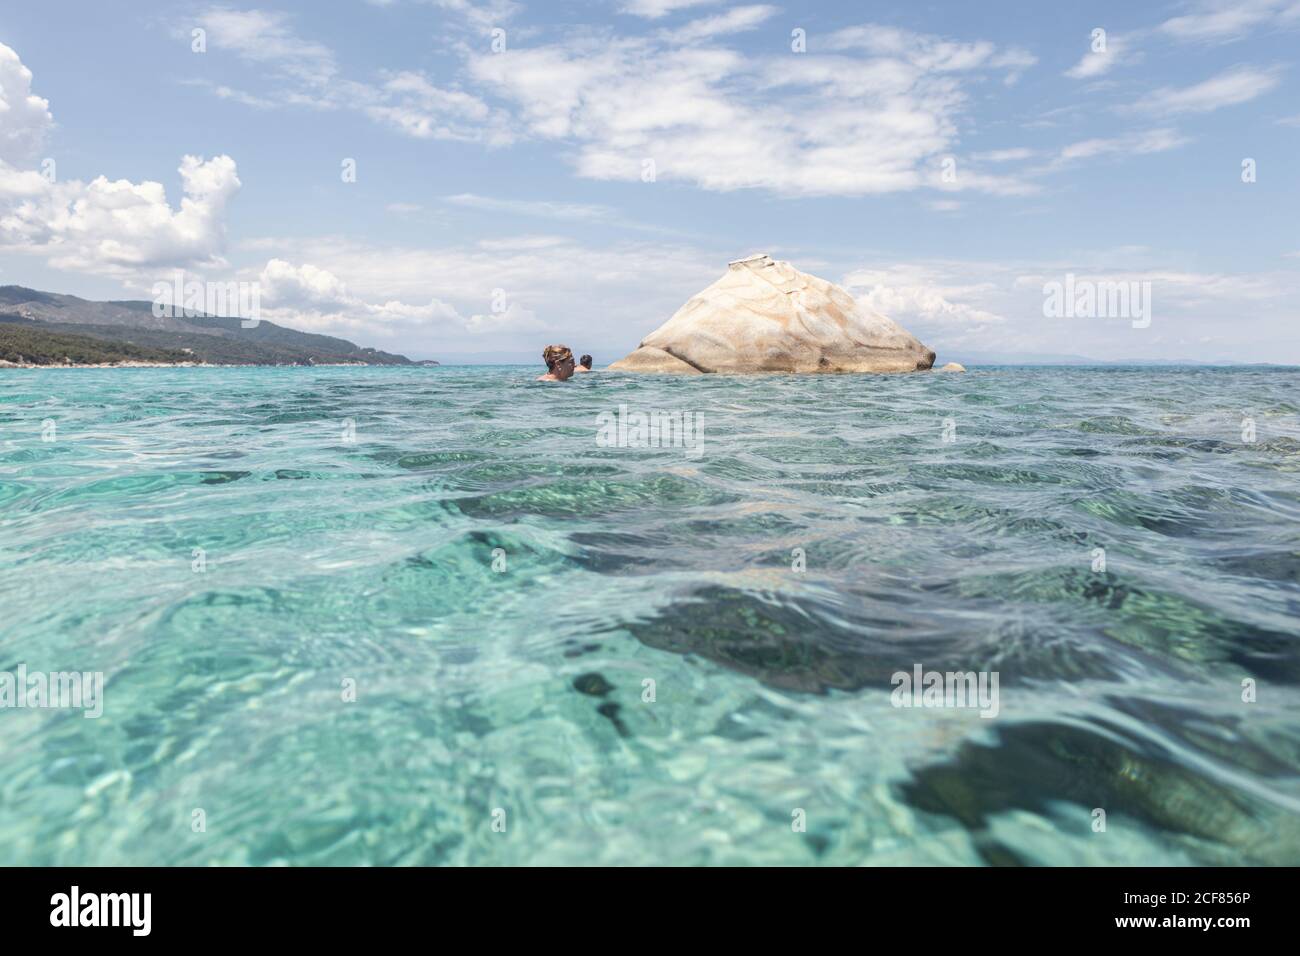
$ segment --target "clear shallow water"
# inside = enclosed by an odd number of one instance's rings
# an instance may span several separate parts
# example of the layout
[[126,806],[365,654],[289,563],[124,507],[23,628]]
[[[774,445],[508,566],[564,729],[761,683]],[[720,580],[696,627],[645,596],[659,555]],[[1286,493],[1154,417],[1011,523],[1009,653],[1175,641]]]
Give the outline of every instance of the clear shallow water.
[[[92,721],[73,711],[0,709],[0,862],[33,864],[1006,863],[1298,864],[1300,847],[1300,370],[990,369],[959,375],[720,378],[586,376],[564,386],[535,384],[533,368],[14,370],[0,375],[0,669],[104,671],[104,717]],[[919,663],[931,669],[999,672],[1001,713],[891,707],[891,675]],[[704,420],[703,453],[598,446],[596,416],[625,402],[631,410],[692,411]],[[1242,703],[1242,679],[1256,679],[1258,702]],[[1256,420],[1256,442],[1242,442],[1242,415]],[[1107,810],[1107,832],[1093,833],[1093,808]],[[807,813],[807,833],[791,832],[793,809]],[[791,570],[793,548],[805,550],[807,571]],[[492,832],[493,809],[505,810],[506,833]],[[41,441],[43,420],[56,421],[56,442]],[[1097,547],[1106,549],[1107,572],[1091,570]],[[205,549],[207,571],[193,572],[194,548]],[[194,809],[205,811],[207,832],[192,832]],[[343,680],[356,681],[356,702],[343,701]]]

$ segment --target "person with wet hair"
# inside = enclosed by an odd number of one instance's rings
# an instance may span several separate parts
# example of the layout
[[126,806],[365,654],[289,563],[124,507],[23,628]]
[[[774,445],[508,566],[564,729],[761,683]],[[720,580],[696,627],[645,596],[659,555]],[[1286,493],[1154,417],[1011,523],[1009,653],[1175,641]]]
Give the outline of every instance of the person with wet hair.
[[591,355],[587,354],[583,354],[580,358],[575,370],[577,372],[583,372],[583,373],[592,371],[593,360]]
[[543,351],[543,357],[548,369],[547,373],[539,377],[537,381],[565,381],[573,375],[575,370],[575,362],[572,352],[567,346],[559,345],[547,345]]

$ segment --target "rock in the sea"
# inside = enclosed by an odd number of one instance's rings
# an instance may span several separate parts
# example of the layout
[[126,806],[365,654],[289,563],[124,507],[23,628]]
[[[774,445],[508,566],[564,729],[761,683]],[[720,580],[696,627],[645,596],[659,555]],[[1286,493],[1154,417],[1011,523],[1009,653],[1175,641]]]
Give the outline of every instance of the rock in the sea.
[[940,368],[938,371],[945,372],[965,372],[966,370],[964,366],[959,363],[949,362]]
[[845,289],[762,254],[730,263],[727,271],[720,279],[691,299],[664,324],[645,338],[634,352],[608,367],[612,370],[643,372],[714,373],[795,372],[899,372],[931,369],[936,354],[891,319],[864,308]]

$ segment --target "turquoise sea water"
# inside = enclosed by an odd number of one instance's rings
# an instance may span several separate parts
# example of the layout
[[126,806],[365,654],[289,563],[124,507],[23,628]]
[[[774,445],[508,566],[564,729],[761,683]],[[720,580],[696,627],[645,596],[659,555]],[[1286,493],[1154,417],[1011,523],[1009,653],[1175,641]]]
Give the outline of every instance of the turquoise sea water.
[[[0,670],[104,672],[103,717],[52,709],[0,709],[0,862],[27,864],[1188,864],[1300,864],[1300,370],[993,368],[960,375],[696,378],[589,375],[564,385],[534,383],[535,368],[418,368],[45,370],[0,372]],[[925,670],[997,672],[1000,712],[891,706],[892,674]],[[698,450],[600,444],[598,414],[689,412],[704,429]]]

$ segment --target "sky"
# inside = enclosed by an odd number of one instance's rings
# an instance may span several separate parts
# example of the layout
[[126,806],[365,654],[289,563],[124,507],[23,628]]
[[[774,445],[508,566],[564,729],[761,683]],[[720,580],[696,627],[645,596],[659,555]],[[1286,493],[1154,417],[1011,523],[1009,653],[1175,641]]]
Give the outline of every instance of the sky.
[[[915,2],[742,4],[689,0],[395,0],[241,4],[45,1],[0,8],[0,282],[103,299],[144,298],[181,270],[187,279],[257,283],[262,318],[423,359],[537,359],[544,344],[563,343],[603,364],[622,356],[738,258],[762,251],[845,286],[863,306],[893,317],[945,359],[987,355],[1300,363],[1300,0],[1191,0],[1167,3]],[[1070,276],[1078,283],[1126,282],[1150,295],[1143,322],[1124,314],[1049,315],[1047,287]]]

